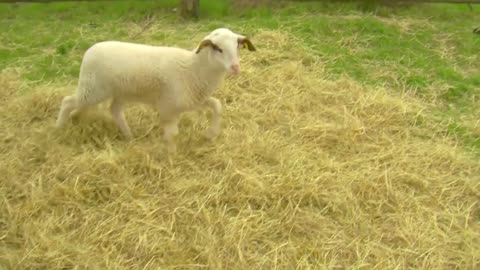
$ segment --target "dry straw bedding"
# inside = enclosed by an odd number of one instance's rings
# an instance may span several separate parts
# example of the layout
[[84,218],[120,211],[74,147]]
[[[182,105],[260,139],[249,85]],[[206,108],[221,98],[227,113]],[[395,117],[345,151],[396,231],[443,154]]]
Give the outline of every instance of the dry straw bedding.
[[441,132],[442,127],[435,124],[427,113],[429,105],[396,90],[365,87],[347,78],[336,81],[326,80],[321,61],[310,55],[286,33],[259,31],[253,39],[262,40],[257,53],[243,55],[243,74],[228,79],[216,94],[224,103],[223,133],[214,143],[203,140],[200,133],[206,128],[208,114],[188,113],[182,119],[178,144],[178,154],[169,161],[155,113],[145,107],[130,107],[125,115],[138,139],[131,142],[123,141],[106,110],[93,111],[59,131],[52,129],[62,97],[74,89],[57,85],[39,85],[25,95],[18,92],[22,82],[18,73],[6,70],[0,74],[0,264],[9,269],[129,269],[453,269],[476,269],[480,258],[479,213],[478,209],[480,164]]

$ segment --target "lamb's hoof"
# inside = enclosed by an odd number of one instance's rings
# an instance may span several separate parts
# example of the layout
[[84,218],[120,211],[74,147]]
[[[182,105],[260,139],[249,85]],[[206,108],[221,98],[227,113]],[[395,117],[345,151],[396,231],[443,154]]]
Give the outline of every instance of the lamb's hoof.
[[209,128],[204,132],[203,137],[209,140],[213,140],[217,137],[219,136],[220,132],[218,129],[213,128]]
[[56,129],[60,129],[64,127],[64,124],[59,122],[56,122],[54,126]]
[[167,147],[167,151],[169,155],[175,155],[177,152],[177,148],[175,144],[169,144]]
[[133,139],[134,139],[132,134],[128,134],[130,135],[123,135],[124,140],[128,142],[133,141]]

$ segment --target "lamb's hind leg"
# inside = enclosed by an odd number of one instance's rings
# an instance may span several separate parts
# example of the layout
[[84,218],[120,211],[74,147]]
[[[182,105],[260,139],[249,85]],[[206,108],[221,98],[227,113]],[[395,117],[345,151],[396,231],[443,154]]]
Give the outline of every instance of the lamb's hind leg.
[[127,140],[131,140],[133,137],[131,130],[126,121],[124,117],[123,111],[124,103],[117,99],[113,99],[112,103],[111,104],[111,112],[113,120],[124,136]]
[[70,116],[73,110],[77,108],[78,104],[78,102],[76,96],[72,95],[73,96],[68,96],[63,99],[62,102],[59,114],[58,115],[56,123],[56,127],[59,128],[63,127]]

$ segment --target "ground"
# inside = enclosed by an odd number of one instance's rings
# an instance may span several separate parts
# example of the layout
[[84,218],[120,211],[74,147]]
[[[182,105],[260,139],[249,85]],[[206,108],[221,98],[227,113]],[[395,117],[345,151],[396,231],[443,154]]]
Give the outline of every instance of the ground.
[[[478,269],[480,261],[480,138],[478,95],[480,83],[478,53],[480,36],[472,33],[480,20],[480,6],[452,5],[428,5],[400,8],[359,9],[353,4],[294,3],[272,9],[258,7],[232,11],[224,2],[204,0],[199,21],[182,21],[173,10],[176,1],[67,3],[0,5],[0,252],[0,269]],[[105,110],[99,108],[68,124],[64,130],[53,129],[62,97],[74,91],[83,52],[95,42],[109,39],[193,48],[202,37],[216,27],[226,27],[249,36],[259,51],[242,51],[242,74],[229,77],[215,94],[224,104],[222,136],[210,143],[200,136],[207,125],[208,114],[188,113],[182,118],[176,156],[168,157],[156,114],[142,105],[130,107],[125,115],[136,137],[132,142],[124,141]]]

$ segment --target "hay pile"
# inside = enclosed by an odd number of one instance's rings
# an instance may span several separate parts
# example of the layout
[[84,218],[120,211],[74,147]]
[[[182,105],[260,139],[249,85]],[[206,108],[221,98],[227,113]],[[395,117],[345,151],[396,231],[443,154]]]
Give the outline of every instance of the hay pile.
[[0,264],[9,269],[152,269],[398,269],[475,269],[480,258],[479,196],[480,164],[471,158],[427,116],[428,106],[407,95],[397,95],[394,90],[366,88],[347,78],[337,81],[325,80],[321,60],[310,55],[286,33],[260,31],[254,38],[263,42],[258,46],[261,53],[243,55],[243,74],[228,80],[217,94],[225,106],[222,135],[214,144],[203,140],[200,135],[207,125],[207,114],[190,113],[183,116],[178,139],[178,155],[169,162],[155,114],[146,107],[130,107],[126,116],[138,140],[128,143],[123,141],[106,111],[94,111],[61,131],[52,130],[62,96],[74,89],[68,87],[51,85],[38,86],[26,95],[16,93],[23,86],[18,73],[3,70],[0,76]]

